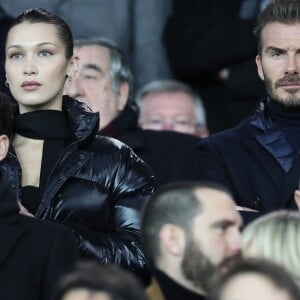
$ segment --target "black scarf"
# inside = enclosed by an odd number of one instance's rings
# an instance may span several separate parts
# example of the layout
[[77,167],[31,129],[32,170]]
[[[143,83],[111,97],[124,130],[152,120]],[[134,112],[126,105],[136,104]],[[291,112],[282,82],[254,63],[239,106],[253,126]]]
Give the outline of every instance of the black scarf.
[[48,139],[71,138],[71,133],[67,119],[65,115],[62,111],[52,110],[41,110],[39,111],[29,112],[17,115],[16,114],[15,121],[15,132],[22,136],[34,139],[40,139],[44,140]]
[[17,115],[15,118],[15,133],[28,138],[44,140],[39,188],[35,195],[35,199],[31,199],[33,194],[32,191],[26,195],[23,194],[23,204],[30,212],[34,213],[38,207],[41,198],[44,191],[50,174],[62,152],[71,140],[72,134],[66,115],[62,111],[52,110],[41,110]]

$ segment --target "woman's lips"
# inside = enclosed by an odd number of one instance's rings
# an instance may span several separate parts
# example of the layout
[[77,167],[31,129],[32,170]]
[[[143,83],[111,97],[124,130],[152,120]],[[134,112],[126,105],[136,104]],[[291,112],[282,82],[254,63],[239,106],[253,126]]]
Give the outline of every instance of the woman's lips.
[[33,91],[39,88],[41,85],[40,83],[33,81],[25,81],[27,82],[23,82],[21,86],[25,91]]

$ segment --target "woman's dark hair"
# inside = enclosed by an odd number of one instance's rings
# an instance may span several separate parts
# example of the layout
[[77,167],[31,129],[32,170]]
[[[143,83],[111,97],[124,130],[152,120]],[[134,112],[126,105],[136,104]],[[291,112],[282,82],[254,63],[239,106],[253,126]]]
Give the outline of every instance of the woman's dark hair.
[[18,16],[11,24],[10,29],[15,26],[22,23],[26,22],[31,23],[44,23],[52,25],[57,28],[58,35],[61,40],[64,44],[66,49],[66,58],[68,59],[72,57],[73,53],[73,38],[71,30],[67,23],[62,19],[56,15],[41,8],[33,8],[25,11]]

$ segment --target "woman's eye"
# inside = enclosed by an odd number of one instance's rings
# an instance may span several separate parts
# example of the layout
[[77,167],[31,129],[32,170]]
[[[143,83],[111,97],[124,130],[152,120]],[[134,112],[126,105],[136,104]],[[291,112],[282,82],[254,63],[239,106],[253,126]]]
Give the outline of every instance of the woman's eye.
[[52,52],[45,50],[43,50],[39,52],[39,56],[44,57],[52,56],[54,54]]
[[14,60],[17,60],[22,58],[24,56],[20,53],[13,53],[8,57]]

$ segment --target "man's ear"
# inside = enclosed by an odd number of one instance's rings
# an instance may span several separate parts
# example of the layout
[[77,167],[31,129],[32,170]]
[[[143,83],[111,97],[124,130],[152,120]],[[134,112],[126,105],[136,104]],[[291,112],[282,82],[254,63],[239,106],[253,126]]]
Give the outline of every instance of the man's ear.
[[263,81],[264,79],[264,74],[262,66],[261,56],[259,55],[257,55],[255,59],[256,61],[257,68],[259,76]]
[[123,111],[128,101],[129,91],[129,84],[126,82],[121,84],[120,89],[118,93],[118,105],[117,107],[119,112]]
[[0,161],[2,161],[6,156],[8,151],[9,145],[9,139],[7,135],[0,135]]
[[185,245],[185,235],[183,229],[173,224],[166,224],[161,228],[159,236],[161,243],[161,247],[165,249],[165,251],[174,256],[180,256],[184,253]]

